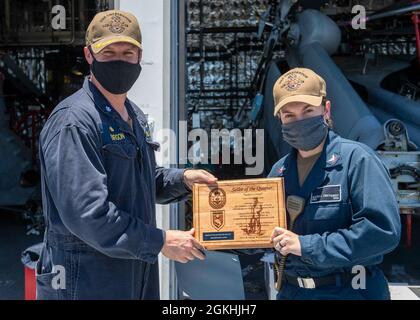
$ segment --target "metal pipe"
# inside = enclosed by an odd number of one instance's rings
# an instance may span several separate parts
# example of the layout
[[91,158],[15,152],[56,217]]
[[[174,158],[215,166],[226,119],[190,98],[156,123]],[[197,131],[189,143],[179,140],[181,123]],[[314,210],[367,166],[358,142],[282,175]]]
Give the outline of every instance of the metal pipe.
[[[384,12],[374,14],[365,18],[366,19],[361,19],[362,22],[368,22],[377,20],[390,17],[402,15],[407,13],[414,12],[420,10],[420,3],[414,3],[407,7],[391,10]],[[346,26],[350,26],[352,23],[351,19],[350,21],[339,22],[338,25],[342,27]]]
[[420,66],[420,21],[419,17],[420,13],[414,13],[412,17],[413,22],[414,24],[416,36],[417,53],[418,57],[418,66]]
[[[86,28],[86,18],[84,14],[85,10],[85,1],[83,0],[79,0],[78,5],[79,23],[80,30],[85,30]],[[120,1],[114,1],[114,8],[116,3]]]
[[420,127],[420,116],[419,112],[420,108],[420,103],[409,99],[396,93],[383,89],[379,87],[365,87],[368,92],[368,103],[377,106],[385,111],[389,112],[393,114],[398,114],[398,117],[403,121],[409,121],[416,125]]
[[116,9],[114,10],[119,10],[120,6],[120,1],[118,0],[109,0],[109,10]]
[[203,26],[203,0],[200,0],[199,4],[200,8],[200,15],[199,13],[200,21],[200,33],[199,37],[200,57],[201,58],[200,65],[200,89],[203,90],[204,88],[204,64],[205,60],[204,53],[204,46],[203,31],[201,27]]
[[366,18],[367,22],[389,17],[396,16],[420,10],[420,3],[416,3],[406,7],[388,11],[382,13],[374,14]]
[[71,41],[65,44],[66,45],[70,45],[74,44],[75,40],[75,32],[76,34],[75,25],[75,1],[73,0],[71,1],[71,5],[72,11],[71,9],[72,15],[72,37]]
[[5,5],[5,30],[6,28],[4,35],[5,35],[5,39],[7,39],[10,33],[10,0],[5,0],[4,7]]
[[187,31],[187,34],[199,34],[202,32],[207,34],[222,33],[251,33],[259,31],[257,26],[253,27],[252,25],[251,27],[247,26],[248,27],[205,27],[200,29],[194,28],[192,28]]

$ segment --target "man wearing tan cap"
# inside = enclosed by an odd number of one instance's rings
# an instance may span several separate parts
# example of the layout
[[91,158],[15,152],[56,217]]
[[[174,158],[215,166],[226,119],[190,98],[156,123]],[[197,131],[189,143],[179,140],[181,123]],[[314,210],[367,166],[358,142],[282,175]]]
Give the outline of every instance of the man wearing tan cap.
[[[286,196],[294,203],[288,208],[289,216],[294,212],[296,219],[291,230],[276,228],[273,232],[272,237],[273,245],[277,252],[275,277],[279,291],[277,299],[389,299],[390,295],[386,278],[378,266],[383,260],[383,255],[389,253],[398,245],[400,238],[400,222],[398,204],[386,169],[373,151],[363,144],[344,139],[332,131],[331,104],[327,99],[327,90],[325,81],[310,69],[296,68],[281,76],[275,84],[273,92],[275,101],[274,114],[281,121],[283,138],[292,148],[292,152],[276,163],[271,170],[270,177],[284,177]],[[279,262],[282,257],[287,257],[285,270],[283,272]]]
[[86,33],[85,57],[91,68],[91,75],[86,78],[82,89],[59,104],[54,110],[43,129],[40,138],[40,159],[42,175],[43,207],[46,225],[44,245],[37,267],[37,299],[159,299],[159,279],[157,259],[160,252],[170,259],[184,263],[196,258],[204,259],[203,249],[193,236],[195,231],[163,231],[156,227],[155,202],[165,204],[187,198],[193,183],[214,183],[218,180],[206,171],[157,168],[154,153],[160,146],[152,140],[145,115],[133,102],[127,99],[127,93],[141,73],[142,39],[138,22],[132,14],[115,10],[99,13],[95,16]]

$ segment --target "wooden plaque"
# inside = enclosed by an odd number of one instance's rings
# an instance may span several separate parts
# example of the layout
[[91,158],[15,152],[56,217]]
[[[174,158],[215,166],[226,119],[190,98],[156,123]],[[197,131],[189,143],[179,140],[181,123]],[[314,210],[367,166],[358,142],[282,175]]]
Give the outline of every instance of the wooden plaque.
[[195,184],[193,190],[193,222],[195,230],[195,238],[208,250],[266,248],[271,248],[270,237],[274,227],[281,227],[286,228],[286,215],[284,189],[284,178],[270,178],[268,179],[260,179],[220,181],[215,185],[210,186],[202,184]]

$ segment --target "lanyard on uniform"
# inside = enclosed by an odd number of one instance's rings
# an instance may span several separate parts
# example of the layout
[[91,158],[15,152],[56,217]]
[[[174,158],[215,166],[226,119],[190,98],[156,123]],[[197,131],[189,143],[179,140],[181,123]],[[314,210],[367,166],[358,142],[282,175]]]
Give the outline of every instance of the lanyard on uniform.
[[[305,199],[301,197],[295,196],[287,196],[287,202],[286,206],[288,214],[289,214],[290,222],[289,230],[292,231],[294,227],[294,224],[297,219],[304,210],[305,204]],[[274,268],[276,281],[275,282],[275,287],[277,291],[280,291],[282,286],[282,280],[287,258],[287,255],[279,257],[280,254],[277,250],[275,253],[275,259]]]

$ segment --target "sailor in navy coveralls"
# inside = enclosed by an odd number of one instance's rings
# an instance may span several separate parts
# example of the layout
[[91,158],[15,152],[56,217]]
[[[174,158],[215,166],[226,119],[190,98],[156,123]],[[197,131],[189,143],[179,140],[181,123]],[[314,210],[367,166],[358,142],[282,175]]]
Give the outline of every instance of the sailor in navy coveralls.
[[[274,247],[280,256],[287,256],[286,265],[282,280],[282,287],[278,294],[277,299],[391,299],[386,278],[378,266],[383,261],[383,256],[396,248],[400,239],[400,225],[399,210],[388,172],[373,150],[363,144],[344,139],[332,131],[330,112],[331,104],[326,98],[326,85],[324,80],[312,71],[307,69],[293,69],[279,78],[274,87],[275,113],[282,123],[283,139],[293,147],[292,151],[274,165],[269,177],[284,177],[286,196],[298,196],[305,200],[303,211],[294,223],[293,231],[277,228],[273,231],[272,238]],[[360,271],[365,270],[365,280],[353,281]]]
[[157,259],[160,252],[169,259],[184,263],[197,258],[204,260],[203,249],[193,236],[195,231],[160,230],[156,227],[155,202],[163,204],[182,200],[189,194],[192,183],[215,183],[217,179],[205,171],[195,170],[167,169],[156,166],[155,153],[160,146],[152,140],[145,115],[134,103],[127,99],[127,93],[139,76],[141,70],[140,63],[142,52],[141,35],[137,20],[132,14],[114,10],[97,14],[88,28],[86,39],[85,56],[91,67],[91,76],[85,79],[83,88],[59,104],[52,113],[42,131],[40,139],[40,159],[42,175],[43,207],[46,225],[44,244],[40,259],[37,265],[37,299],[159,299],[159,279]]

